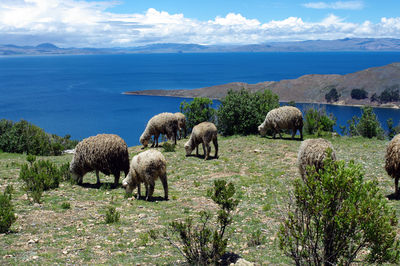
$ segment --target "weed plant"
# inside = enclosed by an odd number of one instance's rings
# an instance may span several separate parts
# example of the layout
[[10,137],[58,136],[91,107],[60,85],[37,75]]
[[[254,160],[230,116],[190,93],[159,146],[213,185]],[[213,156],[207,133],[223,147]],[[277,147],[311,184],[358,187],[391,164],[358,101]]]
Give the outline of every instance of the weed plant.
[[3,194],[0,194],[0,233],[4,233],[8,231],[12,224],[16,221],[16,217],[14,212],[14,208],[11,202],[11,195],[13,190],[13,186],[7,186]]

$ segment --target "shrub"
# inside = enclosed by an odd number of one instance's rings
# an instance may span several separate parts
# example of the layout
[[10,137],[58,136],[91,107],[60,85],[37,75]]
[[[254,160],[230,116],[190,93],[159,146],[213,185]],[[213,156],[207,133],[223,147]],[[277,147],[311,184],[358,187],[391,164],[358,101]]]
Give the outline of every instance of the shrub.
[[27,193],[28,196],[31,195],[34,202],[40,203],[40,201],[43,191],[59,187],[59,183],[62,178],[61,174],[58,168],[51,161],[45,160],[35,161],[35,157],[28,156],[29,161],[31,165],[22,165],[20,172],[20,178],[24,183],[24,189]]
[[374,112],[372,107],[368,106],[364,106],[362,109],[362,115],[360,119],[355,116],[347,122],[349,128],[347,133],[351,136],[360,136],[369,138],[376,137],[379,139],[384,139],[384,131],[381,126]]
[[339,99],[341,95],[338,93],[336,88],[334,87],[329,87],[325,89],[329,89],[330,88],[329,92],[326,95],[325,93],[325,98],[328,103],[335,102],[337,102]]
[[105,220],[106,224],[115,223],[117,223],[118,222],[120,218],[120,214],[116,209],[114,206],[108,206],[105,217]]
[[305,180],[297,179],[294,185],[294,195],[295,199],[294,206],[289,206],[289,213],[280,227],[278,235],[281,248],[285,254],[293,259],[297,265],[350,265],[355,259],[378,263],[389,262],[396,263],[399,257],[399,243],[396,237],[397,218],[394,210],[389,206],[387,201],[378,191],[377,181],[364,181],[364,174],[361,170],[361,166],[351,161],[348,166],[342,161],[332,161],[328,155],[328,159],[324,161],[324,170],[312,171],[306,176]]
[[64,202],[61,204],[61,208],[64,209],[70,209],[71,207],[70,203],[68,202]]
[[387,120],[388,132],[388,139],[390,140],[396,135],[400,133],[400,125],[394,126],[394,123],[392,118],[390,118]]
[[379,97],[379,101],[382,103],[392,102],[399,101],[400,99],[399,89],[397,86],[393,86],[389,88],[387,88],[383,91]]
[[258,127],[264,120],[268,112],[273,109],[279,107],[279,99],[277,95],[272,93],[269,89],[262,92],[258,92],[252,93],[245,89],[242,90],[238,91],[229,90],[225,98],[222,99],[217,113],[218,115],[218,130],[224,135],[231,135],[238,134],[245,135],[258,133]]
[[73,183],[74,179],[73,180],[72,175],[69,169],[70,167],[70,163],[68,162],[63,164],[62,164],[59,169],[59,173],[61,177],[61,181],[69,181]]
[[249,247],[253,247],[261,245],[265,243],[266,242],[266,238],[265,235],[263,235],[260,229],[258,229],[256,230],[251,232],[249,236],[247,238],[247,243]]
[[371,95],[373,96],[370,97],[370,101],[373,102],[379,102],[379,96],[375,93]]
[[321,131],[332,132],[333,132],[333,127],[336,123],[336,118],[332,115],[334,114],[327,115],[325,109],[321,109],[317,110],[313,108],[310,108],[305,111],[305,114],[304,129],[307,134],[311,134],[320,133]]
[[163,151],[166,152],[175,152],[175,144],[169,143],[168,142],[164,142],[162,146],[163,147]]
[[213,190],[209,190],[207,194],[219,207],[216,227],[211,226],[212,221],[212,216],[210,212],[204,211],[200,212],[200,222],[196,225],[193,224],[193,218],[188,218],[183,222],[174,221],[170,225],[172,232],[179,235],[182,248],[181,250],[167,235],[169,242],[179,249],[182,254],[190,265],[218,265],[223,254],[225,254],[228,241],[228,239],[224,237],[227,228],[232,222],[232,213],[238,204],[238,200],[234,199],[235,189],[234,185],[231,183],[227,184],[225,180],[215,180]]
[[185,115],[187,124],[186,122],[187,129],[191,131],[194,126],[200,123],[205,121],[214,122],[215,116],[215,109],[211,108],[213,103],[211,99],[207,98],[203,98],[195,98],[189,103],[185,101],[181,102],[180,107],[180,111]]
[[11,226],[16,220],[17,219],[15,215],[13,206],[11,202],[11,198],[12,190],[13,190],[12,186],[7,186],[3,194],[0,194],[0,233],[4,233],[8,232]]
[[76,147],[77,141],[70,140],[70,135],[67,135],[63,138],[53,134],[53,135],[48,134],[38,127],[24,120],[15,123],[8,120],[2,119],[0,122],[0,149],[5,152],[20,153],[24,153],[36,155],[60,155],[64,149]]
[[359,100],[368,98],[368,93],[363,89],[352,89],[351,93],[351,97],[352,99],[356,99]]

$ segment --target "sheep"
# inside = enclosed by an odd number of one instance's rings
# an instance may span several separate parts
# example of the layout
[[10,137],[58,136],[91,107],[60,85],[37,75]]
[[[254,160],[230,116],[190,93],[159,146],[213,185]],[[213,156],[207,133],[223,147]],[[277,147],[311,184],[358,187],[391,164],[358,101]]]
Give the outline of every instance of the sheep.
[[275,138],[277,132],[282,139],[282,136],[280,131],[284,129],[292,129],[292,138],[293,140],[295,135],[298,129],[300,133],[300,138],[302,141],[303,137],[302,131],[303,125],[303,117],[301,112],[298,108],[290,106],[285,106],[273,109],[267,113],[265,120],[258,128],[259,133],[260,132],[261,136],[265,135],[268,129],[273,129],[273,138]]
[[173,113],[161,113],[160,114],[153,116],[148,122],[146,127],[144,131],[140,137],[140,142],[143,146],[142,149],[146,148],[152,136],[154,135],[154,141],[151,147],[158,147],[158,139],[160,134],[166,135],[168,139],[172,138],[174,139],[174,143],[176,146],[176,136],[178,128],[178,121]]
[[141,183],[145,183],[146,193],[146,200],[148,200],[152,195],[154,191],[155,181],[158,177],[161,181],[164,189],[164,196],[165,200],[168,200],[168,189],[166,169],[166,162],[165,158],[162,153],[156,150],[148,150],[137,154],[139,155],[134,156],[131,162],[129,172],[125,179],[123,180],[122,185],[125,189],[127,193],[132,193],[133,189],[138,188],[138,192],[137,196],[138,200],[141,196],[140,187],[141,189]]
[[336,160],[336,155],[331,142],[321,138],[316,139],[308,139],[303,141],[300,146],[298,154],[298,165],[300,174],[304,181],[307,173],[307,167],[314,166],[316,171],[318,171],[323,168],[323,162],[327,157],[329,148],[331,151],[330,155],[332,160]]
[[209,122],[203,122],[193,127],[193,129],[190,138],[184,146],[186,151],[186,156],[190,155],[194,148],[196,148],[196,156],[198,156],[198,144],[202,143],[205,159],[206,161],[209,157],[211,149],[210,143],[212,140],[215,148],[215,158],[218,158],[218,149],[217,132],[217,128],[213,123]]
[[179,112],[174,113],[174,114],[178,121],[178,129],[179,135],[178,139],[182,139],[183,133],[184,131],[184,138],[186,138],[187,131],[186,126],[186,119],[185,115]]
[[385,158],[385,169],[389,176],[390,176],[395,179],[395,196],[399,198],[399,190],[398,186],[400,174],[400,134],[398,134],[390,141],[387,147]]
[[85,174],[91,171],[96,171],[97,184],[100,184],[99,171],[106,175],[114,174],[114,185],[117,186],[119,181],[120,171],[124,171],[125,175],[127,175],[129,171],[129,157],[127,145],[123,139],[116,135],[112,134],[97,134],[99,135],[89,137],[79,142],[75,149],[75,153],[70,165],[70,172],[72,173],[72,177],[81,185]]

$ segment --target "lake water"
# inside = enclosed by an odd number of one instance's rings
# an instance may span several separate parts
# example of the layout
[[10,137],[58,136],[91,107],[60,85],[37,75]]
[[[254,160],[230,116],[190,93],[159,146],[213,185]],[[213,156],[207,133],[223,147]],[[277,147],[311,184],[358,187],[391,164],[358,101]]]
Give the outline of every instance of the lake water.
[[[124,91],[151,89],[190,89],[239,81],[251,83],[297,78],[306,74],[345,74],[377,66],[381,66],[394,62],[400,62],[400,52],[348,52],[336,53],[239,53],[193,54],[150,54],[104,55],[45,56],[23,57],[0,57],[0,117],[16,121],[24,119],[41,127],[47,132],[62,135],[69,134],[76,140],[100,133],[115,133],[125,139],[129,146],[139,144],[139,137],[144,129],[149,118],[158,113],[179,111],[179,105],[184,99],[180,98],[122,95]],[[343,125],[354,115],[360,116],[360,108],[327,105],[326,110],[337,117],[338,125]],[[396,125],[399,121],[400,111],[391,109],[375,109],[384,128],[388,118],[393,118]]]

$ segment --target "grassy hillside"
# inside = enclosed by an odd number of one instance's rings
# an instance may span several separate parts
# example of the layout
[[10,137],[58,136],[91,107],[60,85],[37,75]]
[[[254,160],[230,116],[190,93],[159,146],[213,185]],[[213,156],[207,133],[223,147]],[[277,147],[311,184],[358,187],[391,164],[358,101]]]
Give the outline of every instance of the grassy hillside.
[[[156,181],[155,201],[149,202],[124,198],[123,188],[111,189],[107,186],[113,182],[113,177],[101,177],[103,187],[95,188],[96,178],[94,173],[86,175],[81,186],[62,183],[58,189],[45,192],[42,204],[30,205],[18,179],[20,166],[25,163],[25,155],[0,153],[0,191],[4,190],[7,184],[14,184],[13,202],[18,216],[17,222],[13,224],[11,233],[0,235],[0,264],[18,264],[30,262],[41,264],[59,263],[78,264],[100,263],[115,264],[158,264],[175,263],[184,259],[166,240],[161,238],[162,231],[173,220],[197,215],[200,210],[215,210],[216,206],[206,195],[207,189],[211,188],[215,179],[224,179],[235,184],[240,200],[231,229],[228,250],[258,264],[292,264],[279,250],[276,234],[292,190],[292,181],[299,176],[296,163],[297,153],[300,141],[272,139],[255,136],[219,137],[220,158],[206,161],[193,156],[186,158],[183,146],[186,140],[179,141],[175,152],[164,153],[168,163],[169,201],[162,201],[163,192],[161,183]],[[384,157],[387,141],[342,137],[330,138],[337,153],[337,157],[346,161],[353,160],[362,164],[367,179],[378,178],[381,192],[385,195],[394,193],[394,182],[384,171]],[[105,212],[111,201],[121,214],[120,223],[107,225],[104,221]],[[251,246],[248,241],[252,232],[260,230],[265,240],[260,246]],[[71,160],[72,154],[58,157],[46,157],[60,165]],[[400,201],[390,201],[390,203],[400,216]],[[138,147],[130,147],[130,158],[142,150]],[[155,230],[160,237],[154,240],[150,235],[150,230]],[[71,209],[61,209],[62,202],[70,202]]]

